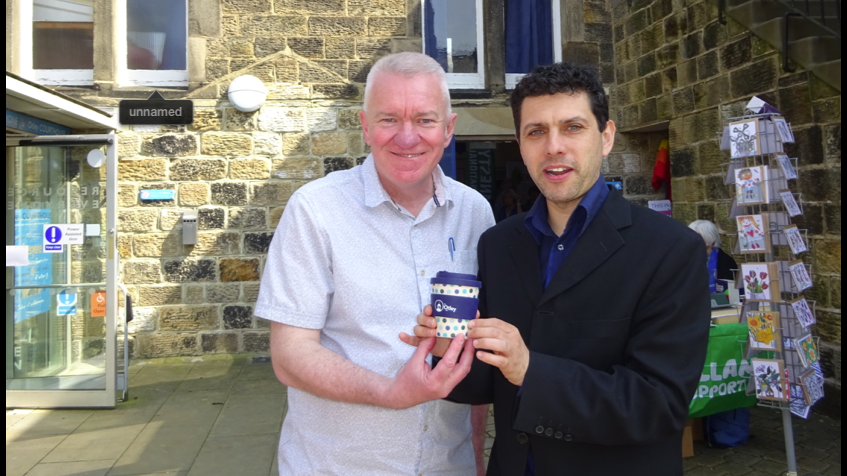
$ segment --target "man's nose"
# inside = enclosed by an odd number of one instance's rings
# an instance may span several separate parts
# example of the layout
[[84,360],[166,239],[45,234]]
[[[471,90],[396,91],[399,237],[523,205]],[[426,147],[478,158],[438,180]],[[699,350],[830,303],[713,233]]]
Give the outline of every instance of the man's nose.
[[421,142],[420,136],[415,129],[413,125],[409,123],[405,123],[394,137],[394,140],[397,145],[404,149],[411,149],[417,146]]
[[548,134],[548,138],[546,142],[546,154],[550,157],[556,157],[565,155],[567,147],[566,138],[555,129]]

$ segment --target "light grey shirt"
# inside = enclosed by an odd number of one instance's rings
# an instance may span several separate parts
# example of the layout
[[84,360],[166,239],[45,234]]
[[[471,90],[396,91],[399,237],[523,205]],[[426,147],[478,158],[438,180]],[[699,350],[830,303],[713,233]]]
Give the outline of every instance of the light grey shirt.
[[[433,173],[437,191],[416,218],[392,202],[379,181],[373,157],[369,157],[362,166],[328,175],[299,189],[290,199],[271,245],[255,312],[256,316],[300,328],[320,330],[322,345],[359,366],[387,377],[394,377],[416,350],[398,339],[399,332],[412,333],[417,316],[430,301],[430,280],[439,270],[475,274],[477,270],[476,248],[480,235],[495,223],[489,204],[479,193],[445,176],[439,167]],[[280,476],[344,475],[393,476],[471,476],[476,474],[471,438],[470,407],[439,400],[401,411],[332,401],[289,388],[289,410],[282,429],[279,450]],[[448,240],[453,237],[456,251],[452,260]]]

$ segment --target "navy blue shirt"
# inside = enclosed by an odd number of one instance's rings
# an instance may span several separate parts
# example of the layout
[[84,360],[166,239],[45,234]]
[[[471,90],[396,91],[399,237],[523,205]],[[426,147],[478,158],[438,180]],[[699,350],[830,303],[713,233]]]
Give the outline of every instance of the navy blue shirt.
[[[549,223],[549,218],[547,202],[544,196],[539,196],[524,220],[525,225],[539,245],[539,260],[544,288],[546,289],[592,221],[601,210],[610,192],[602,173],[598,180],[580,202],[569,219],[564,232],[561,236],[556,236]],[[534,460],[530,449],[527,465],[526,476],[535,476]]]

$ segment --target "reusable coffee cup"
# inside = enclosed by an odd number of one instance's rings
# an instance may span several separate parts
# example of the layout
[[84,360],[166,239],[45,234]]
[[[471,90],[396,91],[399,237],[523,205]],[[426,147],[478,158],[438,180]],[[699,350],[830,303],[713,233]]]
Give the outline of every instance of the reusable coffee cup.
[[437,322],[436,336],[442,338],[454,338],[461,333],[467,338],[469,322],[476,318],[479,301],[479,291],[481,287],[481,282],[477,281],[475,275],[452,273],[445,271],[437,272],[436,277],[431,279],[432,292],[431,299],[433,314]]

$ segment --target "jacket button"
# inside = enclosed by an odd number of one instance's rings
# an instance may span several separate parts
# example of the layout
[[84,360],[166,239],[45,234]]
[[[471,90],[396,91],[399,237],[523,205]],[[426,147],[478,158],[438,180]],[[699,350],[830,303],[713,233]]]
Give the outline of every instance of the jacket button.
[[517,439],[520,445],[525,444],[529,441],[529,440],[528,436],[524,433],[520,433],[517,435]]
[[553,430],[552,428],[548,428],[545,432],[545,435],[548,437],[552,437],[553,435]]
[[559,431],[555,433],[555,438],[559,440],[563,439],[564,434],[560,431]]
[[539,425],[535,430],[537,434],[543,434],[545,430],[545,428],[541,425]]
[[573,440],[573,436],[571,435],[565,435],[564,438],[564,440],[568,442],[572,442]]

